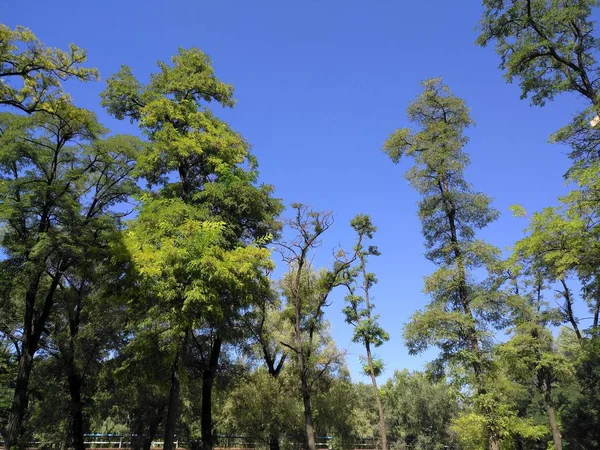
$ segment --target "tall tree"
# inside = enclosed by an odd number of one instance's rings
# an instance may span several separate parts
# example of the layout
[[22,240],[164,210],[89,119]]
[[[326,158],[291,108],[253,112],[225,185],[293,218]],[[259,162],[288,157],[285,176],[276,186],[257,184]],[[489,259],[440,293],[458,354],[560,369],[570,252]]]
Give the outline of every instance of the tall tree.
[[358,231],[357,243],[352,253],[347,253],[340,249],[334,256],[335,260],[332,269],[315,272],[310,265],[311,252],[320,245],[321,236],[334,224],[331,213],[316,212],[301,204],[292,204],[296,215],[286,223],[296,235],[294,239],[288,242],[280,242],[283,258],[288,266],[288,272],[283,281],[282,289],[291,313],[293,328],[293,338],[284,345],[290,349],[295,360],[300,380],[300,388],[304,409],[304,420],[309,450],[316,450],[315,429],[311,398],[313,384],[330,366],[339,360],[340,356],[335,350],[319,354],[319,348],[324,342],[318,338],[324,327],[324,312],[331,291],[337,287],[343,285],[353,264],[356,260],[364,238],[371,230],[363,226]]
[[[499,357],[506,364],[508,375],[511,379],[526,386],[533,385],[542,397],[552,434],[555,450],[562,450],[562,437],[556,411],[554,390],[560,380],[568,377],[572,371],[572,366],[565,357],[559,354],[555,345],[550,326],[560,323],[561,313],[554,308],[549,308],[544,298],[546,287],[540,266],[533,261],[527,261],[522,269],[519,265],[509,270],[512,274],[510,288],[513,292],[511,299],[511,315],[512,335],[509,341],[498,346],[496,350]],[[522,283],[519,275],[523,275],[527,277]]]
[[[165,298],[166,311],[177,311],[176,316],[170,317],[168,323],[178,328],[172,370],[172,393],[166,421],[165,450],[171,449],[177,416],[182,351],[194,343],[206,362],[203,372],[202,411],[202,437],[204,450],[212,449],[211,392],[223,343],[239,313],[250,306],[258,291],[266,285],[264,270],[269,266],[268,253],[262,246],[279,229],[275,217],[281,210],[281,203],[272,197],[272,187],[257,184],[257,163],[244,139],[206,108],[205,102],[215,101],[224,106],[234,106],[233,88],[217,79],[207,56],[197,49],[181,50],[172,60],[172,65],[160,62],[158,71],[147,85],[142,85],[125,66],[108,80],[107,89],[102,93],[103,103],[109,113],[120,119],[127,118],[137,122],[149,139],[150,145],[138,164],[141,173],[155,190],[146,196],[142,210],[145,223],[138,221],[140,232],[134,240],[145,244],[153,256],[146,261],[141,253],[140,268],[147,262],[154,268],[146,274],[149,283],[159,289],[151,280],[155,277],[167,277],[168,284],[163,286],[156,299]],[[175,253],[170,256],[167,243]]]
[[464,171],[470,160],[462,148],[469,142],[463,131],[473,123],[464,101],[452,95],[439,78],[424,81],[424,91],[408,108],[409,119],[420,128],[414,132],[407,128],[394,131],[384,145],[384,149],[395,164],[406,157],[411,157],[415,163],[405,175],[410,183],[423,197],[418,206],[427,250],[426,257],[440,268],[425,280],[425,291],[432,298],[425,310],[415,313],[405,328],[404,333],[410,353],[420,353],[432,345],[441,349],[440,360],[457,363],[471,370],[474,389],[481,400],[483,413],[489,420],[486,431],[490,450],[499,450],[500,432],[494,419],[491,395],[486,378],[489,362],[486,346],[486,330],[494,316],[500,314],[500,309],[493,295],[486,295],[487,286],[474,280],[473,270],[485,267],[498,254],[495,248],[475,237],[476,230],[483,228],[497,217],[498,213],[490,206],[491,200],[488,196],[473,191],[464,178]]
[[61,82],[71,79],[76,79],[82,81],[90,81],[98,78],[98,73],[96,69],[80,67],[86,60],[86,51],[74,45],[70,45],[68,51],[47,47],[28,29],[24,27],[18,27],[12,29],[0,23],[0,105],[7,105],[28,113],[39,111],[55,112],[60,103],[69,103],[69,96],[62,90]]
[[4,228],[1,243],[7,259],[2,263],[19,267],[18,276],[14,278],[11,298],[19,304],[22,316],[18,354],[19,361],[12,407],[4,437],[6,450],[15,444],[22,430],[22,422],[27,406],[28,385],[34,358],[41,341],[48,332],[48,320],[54,308],[57,292],[65,279],[65,274],[79,266],[89,253],[105,244],[98,238],[111,228],[119,214],[113,210],[113,206],[127,200],[134,186],[129,175],[132,169],[132,160],[124,155],[132,152],[128,143],[126,147],[96,144],[97,139],[105,132],[91,112],[63,103],[51,114],[41,112],[25,117],[5,113],[0,116],[0,195],[4,200],[0,205],[0,222]]
[[[46,347],[57,360],[66,380],[70,402],[72,446],[76,450],[85,449],[84,436],[89,419],[90,404],[98,386],[98,379],[103,363],[109,355],[119,351],[128,317],[124,297],[125,291],[131,295],[130,277],[127,270],[128,258],[120,258],[124,253],[120,225],[116,222],[110,224],[108,216],[105,230],[96,230],[95,248],[90,248],[76,266],[66,271],[57,291],[55,310],[49,321],[50,336],[47,337]],[[130,147],[127,143],[122,149],[129,152],[122,155],[124,177],[135,159],[137,144]],[[97,145],[123,140],[127,142],[132,140],[139,144],[135,138],[119,136]],[[104,316],[110,316],[112,320],[100,320]],[[131,186],[131,193],[135,192],[135,186]]]
[[[356,249],[358,257],[358,267],[354,268],[353,278],[358,278],[347,283],[349,294],[345,297],[349,305],[343,309],[347,322],[354,326],[353,342],[362,344],[365,348],[366,354],[366,363],[363,370],[371,379],[379,415],[379,433],[383,450],[387,450],[388,446],[387,441],[386,423],[381,396],[377,383],[377,378],[383,370],[383,362],[375,358],[372,352],[372,348],[377,348],[390,339],[388,333],[383,330],[378,322],[378,315],[373,314],[374,305],[370,290],[377,281],[375,274],[367,271],[367,257],[380,255],[378,247],[370,245],[367,247],[360,241]],[[371,239],[376,229],[372,223],[370,217],[363,215],[358,215],[352,220],[351,225],[357,233],[364,233],[366,238]]]

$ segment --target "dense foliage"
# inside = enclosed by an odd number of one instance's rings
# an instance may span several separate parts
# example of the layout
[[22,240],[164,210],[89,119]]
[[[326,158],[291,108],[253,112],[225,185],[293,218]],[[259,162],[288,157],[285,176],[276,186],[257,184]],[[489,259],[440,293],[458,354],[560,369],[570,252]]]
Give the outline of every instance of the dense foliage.
[[[97,80],[99,71],[85,66],[87,52],[72,44],[67,51],[45,47],[28,28],[0,26],[0,433],[5,450],[49,445],[84,450],[90,433],[114,434],[135,450],[149,450],[157,441],[166,450],[251,446],[275,450],[305,447],[407,449],[600,449],[600,138],[595,120],[600,114],[598,49],[592,16],[599,4],[594,0],[484,0],[478,44],[494,44],[507,80],[519,82],[523,96],[539,107],[560,94],[583,97],[585,107],[550,139],[569,146],[572,163],[565,175],[571,191],[543,210],[529,214],[516,204],[512,212],[529,223],[523,237],[506,253],[480,238],[480,231],[499,217],[489,195],[476,191],[466,178],[470,155],[468,132],[474,122],[466,103],[438,78],[424,80],[422,93],[407,107],[411,127],[394,130],[382,146],[394,164],[411,163],[404,176],[420,197],[416,215],[421,222],[426,257],[436,268],[423,282],[428,303],[405,324],[402,336],[413,355],[435,348],[439,353],[420,373],[397,369],[385,383],[377,381],[387,366],[374,352],[390,340],[375,311],[376,274],[369,271],[369,262],[381,252],[373,243],[377,229],[368,214],[357,214],[348,225],[355,239],[334,250],[329,266],[316,268],[314,256],[333,225],[333,213],[294,202],[286,213],[272,186],[259,183],[258,163],[247,141],[218,115],[218,107],[235,107],[234,88],[217,77],[209,57],[198,49],[180,49],[170,62],[159,62],[157,72],[137,77],[127,65],[108,78],[100,102],[110,116],[130,122],[132,135],[112,135],[91,111],[77,107],[63,84]],[[340,308],[361,354],[369,384],[353,382],[345,363],[345,350],[333,339],[327,318],[330,308]],[[330,301],[335,290],[345,295],[343,306]],[[272,279],[277,264],[281,264],[281,279]]]

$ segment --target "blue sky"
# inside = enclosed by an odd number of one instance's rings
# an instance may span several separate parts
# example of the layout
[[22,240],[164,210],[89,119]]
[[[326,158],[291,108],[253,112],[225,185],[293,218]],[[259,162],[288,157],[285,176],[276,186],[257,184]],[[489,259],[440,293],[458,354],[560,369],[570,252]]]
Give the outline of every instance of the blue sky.
[[[315,258],[317,266],[330,263],[331,247],[353,245],[349,220],[357,213],[369,213],[379,229],[375,240],[383,255],[372,260],[371,268],[380,280],[374,291],[381,323],[393,338],[377,352],[386,361],[386,378],[396,369],[419,369],[435,352],[419,357],[408,356],[401,338],[402,326],[414,311],[424,306],[427,300],[421,292],[424,277],[434,269],[423,257],[424,248],[415,206],[418,198],[402,176],[408,165],[394,166],[381,151],[382,143],[395,128],[409,126],[404,109],[420,92],[422,79],[441,76],[457,96],[465,98],[477,125],[468,132],[471,139],[467,150],[473,162],[466,175],[475,188],[492,196],[502,217],[482,233],[482,237],[504,249],[521,236],[527,222],[511,217],[508,206],[518,202],[531,212],[553,204],[565,190],[562,177],[569,164],[564,148],[546,143],[550,133],[569,121],[577,108],[577,99],[563,96],[543,109],[530,107],[528,102],[519,99],[519,86],[506,84],[498,67],[499,60],[492,49],[475,47],[481,5],[472,1],[317,0],[125,1],[29,1],[18,5],[11,0],[0,0],[1,22],[10,26],[23,25],[32,29],[45,44],[64,48],[71,42],[89,50],[89,66],[99,67],[103,80],[127,63],[142,80],[155,70],[156,60],[167,60],[181,47],[198,47],[211,56],[218,77],[236,87],[237,107],[219,113],[247,138],[259,160],[262,181],[275,185],[277,195],[287,204],[300,201],[320,210],[334,210],[336,221]],[[343,292],[336,292],[327,313],[338,345],[349,350],[347,361],[354,379],[359,379],[359,347],[351,344],[351,330],[341,316]],[[68,84],[76,104],[97,111],[102,121],[115,133],[137,133],[135,126],[110,119],[99,107],[99,94],[105,83]]]

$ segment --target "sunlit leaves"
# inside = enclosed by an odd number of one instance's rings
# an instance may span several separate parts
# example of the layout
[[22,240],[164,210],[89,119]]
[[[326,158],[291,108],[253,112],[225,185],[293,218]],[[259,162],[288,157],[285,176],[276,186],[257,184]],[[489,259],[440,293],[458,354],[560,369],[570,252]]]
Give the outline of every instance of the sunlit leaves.
[[29,113],[40,111],[56,112],[58,108],[70,102],[70,97],[62,90],[61,82],[70,79],[77,79],[81,81],[90,81],[98,78],[98,73],[96,69],[85,68],[81,66],[86,60],[86,51],[72,44],[67,51],[51,48],[44,46],[30,30],[24,27],[10,28],[0,23],[0,105],[9,105]]

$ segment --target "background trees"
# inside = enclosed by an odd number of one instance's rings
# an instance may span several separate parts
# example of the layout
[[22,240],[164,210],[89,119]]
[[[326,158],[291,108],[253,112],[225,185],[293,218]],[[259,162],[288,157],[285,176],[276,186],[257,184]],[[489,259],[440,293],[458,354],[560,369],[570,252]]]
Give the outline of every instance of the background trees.
[[[410,156],[415,163],[406,176],[421,198],[419,211],[428,259],[437,269],[424,282],[430,301],[404,328],[405,343],[414,354],[436,346],[441,354],[421,372],[398,371],[380,388],[377,378],[385,364],[372,352],[389,339],[373,310],[376,277],[366,266],[380,251],[368,243],[376,230],[368,215],[359,215],[350,223],[356,242],[343,241],[328,261],[313,257],[321,239],[333,235],[333,216],[296,203],[281,224],[282,206],[272,187],[259,181],[257,161],[245,139],[223,120],[220,108],[234,106],[233,87],[219,80],[203,51],[183,48],[148,77],[137,78],[127,65],[108,79],[100,100],[113,118],[131,120],[139,137],[110,134],[92,112],[74,105],[62,82],[93,81],[98,71],[84,67],[86,52],[73,45],[65,51],[44,46],[28,29],[0,26],[0,408],[4,446],[25,448],[31,440],[83,450],[87,432],[125,433],[133,448],[148,450],[161,434],[164,447],[231,445],[231,434],[243,434],[244,443],[276,450],[325,444],[334,449],[380,446],[385,448],[598,448],[598,333],[599,315],[598,252],[597,41],[594,32],[595,1],[484,1],[479,44],[494,43],[508,80],[519,81],[522,93],[540,106],[560,93],[575,93],[585,104],[570,123],[550,138],[567,146],[573,162],[566,175],[570,191],[554,205],[528,215],[520,206],[513,209],[531,221],[528,230],[506,255],[480,238],[480,232],[498,217],[488,196],[474,191],[468,182],[467,130],[473,124],[468,107],[437,79],[424,81],[424,92],[407,109],[414,128],[395,131],[384,146],[394,163]],[[328,320],[336,286],[347,288],[343,314],[354,329],[353,341],[362,345],[371,386],[353,382],[344,361],[345,349],[333,338]],[[274,247],[283,255],[283,276],[271,253]],[[369,183],[368,175],[351,180],[361,188]],[[330,170],[345,171],[342,158]]]
[[[372,352],[372,347],[377,348],[389,339],[389,335],[382,329],[378,322],[378,316],[372,313],[374,306],[371,294],[371,289],[377,280],[374,273],[368,272],[366,266],[368,256],[376,256],[380,254],[376,246],[365,246],[360,240],[355,249],[357,253],[358,265],[351,276],[356,279],[347,281],[348,294],[345,299],[349,304],[344,310],[346,321],[354,326],[353,342],[364,344],[366,352],[364,371],[370,376],[378,409],[379,419],[379,432],[382,448],[388,450],[385,416],[380,394],[376,378],[381,374],[383,367],[383,361],[375,358]],[[364,233],[366,238],[371,239],[376,230],[368,216],[359,215],[350,223],[358,234]]]

